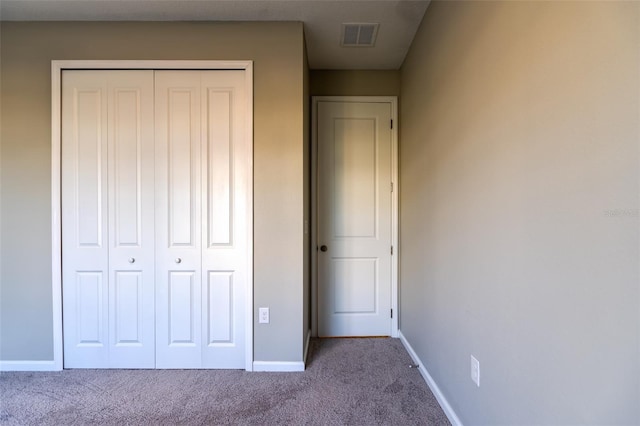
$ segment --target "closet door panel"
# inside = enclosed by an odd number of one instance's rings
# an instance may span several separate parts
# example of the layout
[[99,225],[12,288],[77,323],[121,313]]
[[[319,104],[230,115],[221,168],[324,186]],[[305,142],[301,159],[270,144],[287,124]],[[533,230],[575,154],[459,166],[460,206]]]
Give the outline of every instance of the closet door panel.
[[199,368],[201,364],[202,328],[201,273],[201,162],[201,133],[200,72],[178,71],[157,71],[155,93],[156,106],[155,121],[156,149],[156,225],[157,231],[156,248],[157,299],[156,308],[156,364],[158,368]]
[[108,126],[109,238],[110,244],[109,253],[110,275],[109,298],[110,366],[116,368],[153,368],[155,364],[155,332],[154,313],[155,291],[154,166],[154,96],[152,71],[111,71],[108,75]]
[[153,73],[149,71],[63,71],[62,171],[63,231],[63,318],[65,354],[65,366],[72,368],[148,368],[154,366],[154,226],[153,222],[154,198]]
[[62,243],[63,297],[64,368],[108,368],[108,259],[107,164],[107,92],[106,73],[100,72],[64,71],[62,77],[63,86],[62,93]]
[[246,196],[247,190],[246,184],[248,149],[243,130],[245,113],[244,71],[202,71],[202,117],[203,153],[202,164],[203,174],[202,239],[203,243],[202,260],[203,339],[206,343],[203,347],[203,368],[245,368],[245,297],[247,262]]

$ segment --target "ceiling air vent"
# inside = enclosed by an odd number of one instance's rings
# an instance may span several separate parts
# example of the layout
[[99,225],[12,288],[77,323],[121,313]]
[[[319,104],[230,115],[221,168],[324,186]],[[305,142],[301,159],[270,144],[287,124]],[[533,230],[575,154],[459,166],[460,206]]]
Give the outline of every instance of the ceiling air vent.
[[374,46],[378,30],[379,23],[344,23],[342,26],[342,30],[341,45],[351,47],[370,47]]

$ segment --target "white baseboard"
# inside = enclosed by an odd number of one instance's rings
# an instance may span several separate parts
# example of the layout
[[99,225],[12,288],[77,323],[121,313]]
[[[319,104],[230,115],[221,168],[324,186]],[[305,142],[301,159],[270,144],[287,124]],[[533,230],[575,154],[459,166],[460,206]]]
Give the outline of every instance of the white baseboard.
[[309,329],[307,333],[306,339],[304,352],[303,357],[303,363],[306,365],[309,347],[310,343],[311,333],[311,329]]
[[303,361],[297,362],[271,361],[253,361],[253,372],[299,372],[304,371],[305,365]]
[[6,371],[4,372],[13,371],[59,371],[62,369],[57,366],[55,361],[51,360],[52,361],[0,361],[0,371]]
[[305,371],[305,367],[310,343],[311,334],[311,330],[307,330],[304,353],[302,362],[293,362],[271,361],[253,361],[253,372],[300,372]]
[[401,331],[399,331],[399,338],[415,363],[419,366],[418,370],[426,382],[449,420],[453,426],[464,426],[452,408],[434,380],[422,362]]

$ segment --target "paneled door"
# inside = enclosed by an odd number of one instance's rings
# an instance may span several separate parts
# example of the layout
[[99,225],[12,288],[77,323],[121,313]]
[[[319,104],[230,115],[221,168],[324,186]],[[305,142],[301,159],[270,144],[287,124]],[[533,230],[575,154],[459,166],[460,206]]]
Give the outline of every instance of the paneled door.
[[154,285],[154,137],[153,122],[154,100],[152,71],[64,71],[62,101],[62,203],[64,365],[69,368],[153,368],[155,364]]
[[64,363],[65,368],[245,368],[245,339],[246,291],[249,273],[251,142],[247,137],[248,100],[244,70],[153,71],[76,70],[62,72],[62,231]]
[[391,190],[391,103],[385,102],[318,101],[317,106],[318,187],[318,333],[320,337],[337,336],[391,336]]
[[157,364],[159,368],[244,368],[244,293],[247,277],[247,208],[246,204],[248,144],[244,143],[244,74],[240,71],[157,71],[156,76],[156,173],[157,182],[156,227],[164,231],[157,234]]

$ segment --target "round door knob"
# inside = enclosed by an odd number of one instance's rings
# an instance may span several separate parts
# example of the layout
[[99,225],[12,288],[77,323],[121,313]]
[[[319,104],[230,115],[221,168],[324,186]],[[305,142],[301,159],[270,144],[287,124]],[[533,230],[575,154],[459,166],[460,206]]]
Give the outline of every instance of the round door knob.
[[128,259],[128,262],[132,264],[133,263],[135,262],[135,258],[132,257]]
[[326,252],[328,249],[329,248],[325,245],[322,245],[320,248],[320,249],[322,252]]
[[178,264],[182,262],[182,259],[180,258],[176,258],[175,261],[175,263],[179,263]]

